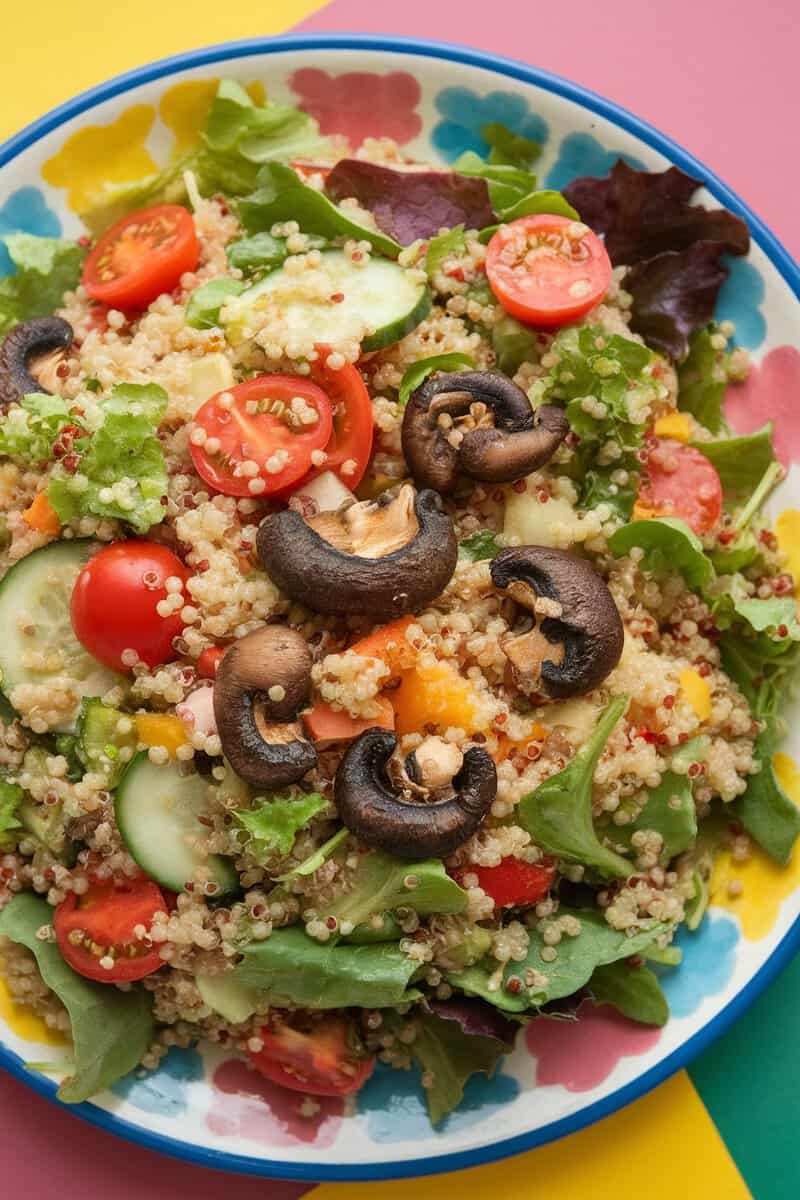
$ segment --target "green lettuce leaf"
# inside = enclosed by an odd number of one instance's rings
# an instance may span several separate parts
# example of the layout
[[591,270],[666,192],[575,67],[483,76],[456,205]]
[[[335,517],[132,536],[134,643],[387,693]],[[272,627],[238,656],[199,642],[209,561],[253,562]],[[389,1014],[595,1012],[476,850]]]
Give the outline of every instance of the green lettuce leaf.
[[660,575],[678,570],[683,576],[691,589],[700,590],[712,581],[715,575],[713,566],[696,534],[681,519],[664,517],[634,521],[615,531],[609,539],[608,545],[614,555],[619,557],[629,553],[632,548],[638,547],[646,551],[642,563],[644,569]]
[[219,326],[220,310],[228,297],[240,295],[248,285],[239,280],[223,275],[210,280],[193,291],[186,306],[186,321],[192,328],[207,329]]
[[[432,859],[416,862],[398,859],[380,851],[373,851],[360,857],[359,862],[344,894],[331,902],[318,904],[321,918],[332,916],[340,923],[347,922],[354,926],[364,923],[372,916],[402,907],[412,909],[421,915],[432,913],[461,913],[467,906],[467,893],[447,874],[441,861]],[[405,881],[411,876],[417,881],[413,888],[407,887]]]
[[254,858],[262,860],[276,852],[282,857],[291,853],[297,833],[309,824],[311,820],[327,807],[327,801],[320,793],[310,793],[298,796],[268,796],[257,808],[235,810],[232,814],[236,822],[249,836],[247,850]]
[[52,456],[53,444],[64,426],[72,424],[81,426],[80,419],[71,415],[69,402],[60,396],[43,393],[32,393],[23,397],[18,405],[12,405],[0,420],[0,453],[33,464],[46,463]]
[[518,370],[523,362],[536,362],[538,358],[536,338],[536,332],[509,315],[505,315],[491,327],[492,346],[496,356],[497,366],[502,373],[512,377]]
[[422,384],[429,375],[437,371],[450,372],[475,367],[474,361],[470,356],[460,352],[453,352],[429,357],[411,364],[404,372],[399,391],[399,401],[404,405],[413,391]]
[[[163,520],[164,511],[160,499],[167,491],[167,474],[163,448],[155,432],[167,408],[167,393],[157,385],[119,384],[102,403],[104,422],[88,439],[80,439],[75,445],[81,456],[78,472],[70,476],[59,463],[54,467],[48,488],[48,499],[63,522],[85,515],[114,518],[127,522],[140,534]],[[109,490],[116,486],[118,490],[109,497]]]
[[409,983],[420,965],[405,955],[396,944],[363,945],[319,944],[298,927],[275,930],[266,941],[250,943],[242,948],[243,961],[235,968],[236,978],[246,986],[256,988],[278,1005],[290,1004],[315,1009],[350,1007],[392,1007],[409,999]]
[[497,541],[496,535],[492,530],[485,529],[476,531],[459,542],[458,553],[459,559],[475,562],[488,560],[493,558],[499,553],[501,548]]
[[22,788],[6,779],[0,778],[0,849],[10,845],[15,841],[14,831],[21,828],[21,823],[17,818],[24,794]]
[[610,703],[601,715],[593,732],[562,771],[546,780],[521,800],[517,810],[518,823],[530,833],[536,844],[549,853],[592,867],[605,876],[627,877],[631,872],[631,864],[601,843],[594,829],[591,807],[593,778],[595,769],[609,736],[627,708],[628,696],[619,696]]
[[712,326],[697,330],[690,338],[688,355],[678,367],[678,408],[692,415],[700,424],[713,433],[718,433],[724,426],[722,405],[727,384],[727,373],[725,369],[726,351],[715,349],[711,341],[715,331]]
[[[498,987],[494,978],[497,965],[491,958],[459,972],[448,972],[446,978],[451,985],[470,995],[477,995],[505,1012],[519,1013],[574,994],[588,984],[597,967],[641,953],[670,927],[666,923],[650,920],[643,922],[638,932],[631,936],[608,925],[599,911],[568,910],[562,905],[559,909],[559,916],[574,915],[580,922],[580,931],[576,937],[563,936],[557,947],[556,957],[551,961],[542,958],[541,952],[546,945],[542,931],[536,928],[530,930],[530,943],[527,957],[521,962],[509,962],[503,970],[502,985]],[[546,983],[538,982],[528,986],[525,981],[528,968],[546,978]],[[508,992],[507,985],[511,977],[519,979],[523,986],[519,991]]]
[[0,336],[18,323],[33,318],[51,315],[62,303],[64,294],[75,289],[80,281],[82,264],[86,251],[75,242],[23,233],[7,234],[3,239],[17,272],[0,279]]
[[63,1082],[58,1090],[58,1098],[65,1103],[80,1103],[102,1091],[135,1069],[153,1039],[152,995],[136,985],[126,993],[110,985],[92,982],[75,973],[64,961],[55,943],[41,940],[36,936],[38,928],[52,923],[53,910],[45,901],[29,893],[18,893],[0,914],[0,932],[14,942],[24,946],[34,954],[44,983],[57,995],[66,1008],[70,1018],[75,1060],[74,1074]]
[[541,155],[542,147],[540,143],[516,133],[500,123],[488,123],[481,128],[481,138],[490,145],[488,161],[493,165],[503,164],[518,168],[528,172]]
[[655,973],[646,967],[630,965],[623,960],[597,967],[588,985],[596,1004],[610,1004],[628,1018],[641,1023],[661,1027],[669,1020],[669,1006]]
[[748,436],[724,438],[712,441],[701,441],[690,443],[712,462],[720,478],[726,503],[730,506],[735,506],[748,500],[775,459],[772,439],[773,425],[769,423],[760,430]]
[[291,220],[297,221],[303,233],[315,234],[330,240],[342,237],[368,241],[373,249],[389,258],[396,259],[401,248],[397,242],[383,234],[352,221],[322,193],[304,184],[290,167],[277,162],[268,162],[258,172],[255,191],[238,202],[237,209],[241,221],[248,235],[270,231],[274,224]]
[[642,830],[653,830],[662,836],[664,845],[660,859],[663,865],[692,845],[697,835],[697,821],[696,810],[688,777],[669,772],[663,775],[660,785],[650,790],[645,806],[633,823],[621,826],[609,824],[607,834],[613,843],[631,848],[633,834]]

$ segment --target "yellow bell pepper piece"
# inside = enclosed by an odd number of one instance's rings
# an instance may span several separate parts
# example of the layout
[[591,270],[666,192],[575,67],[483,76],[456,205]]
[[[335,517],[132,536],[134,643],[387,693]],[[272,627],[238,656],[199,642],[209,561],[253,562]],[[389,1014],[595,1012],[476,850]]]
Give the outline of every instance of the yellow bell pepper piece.
[[632,520],[638,520],[651,519],[660,515],[658,510],[646,504],[637,499],[634,504],[632,512]]
[[712,708],[711,701],[711,690],[707,680],[694,669],[690,668],[682,671],[679,677],[680,687],[685,697],[701,721],[707,720],[711,715]]
[[685,413],[673,411],[657,419],[654,425],[654,433],[659,437],[674,439],[685,443],[689,441],[692,433],[690,417]]
[[461,728],[470,733],[485,730],[489,725],[482,712],[479,697],[470,682],[458,674],[452,666],[444,661],[428,666],[419,665],[411,670],[402,671],[402,686],[387,694],[395,710],[398,735],[424,731],[426,725],[435,724],[443,733],[448,727]]
[[162,746],[166,748],[173,759],[176,755],[178,748],[188,743],[187,729],[183,722],[176,716],[168,714],[144,713],[135,715],[138,740],[149,747],[156,746]]

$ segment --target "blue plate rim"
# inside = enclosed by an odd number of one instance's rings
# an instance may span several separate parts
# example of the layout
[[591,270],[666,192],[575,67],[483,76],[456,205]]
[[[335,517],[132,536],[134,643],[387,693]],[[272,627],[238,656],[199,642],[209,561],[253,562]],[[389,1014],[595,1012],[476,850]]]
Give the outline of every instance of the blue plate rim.
[[[752,236],[798,299],[800,295],[800,269],[778,238],[741,198],[681,145],[623,107],[560,76],[517,61],[456,44],[395,36],[340,33],[336,34],[294,34],[221,43],[164,58],[119,75],[54,108],[0,145],[0,168],[51,131],[105,101],[141,85],[181,71],[240,57],[306,50],[368,50],[436,58],[472,66],[538,86],[594,112],[633,135],[699,179],[720,203],[746,220]],[[580,1110],[527,1133],[468,1150],[411,1160],[391,1160],[349,1165],[270,1160],[199,1147],[147,1129],[89,1103],[62,1106],[93,1125],[142,1146],[200,1166],[254,1176],[318,1183],[399,1179],[454,1171],[500,1160],[574,1133],[617,1111],[654,1089],[719,1038],[748,1008],[800,950],[800,920],[799,916],[758,971],[718,1014],[661,1061],[629,1083]],[[56,1104],[57,1085],[43,1075],[30,1072],[17,1054],[0,1045],[0,1063],[11,1075]]]

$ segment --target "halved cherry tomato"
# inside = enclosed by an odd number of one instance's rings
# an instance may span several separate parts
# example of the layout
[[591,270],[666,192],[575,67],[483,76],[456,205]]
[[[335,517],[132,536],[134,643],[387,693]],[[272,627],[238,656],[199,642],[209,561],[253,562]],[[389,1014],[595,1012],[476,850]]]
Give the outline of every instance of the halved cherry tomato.
[[131,540],[107,545],[87,562],[78,575],[71,598],[71,618],[74,631],[81,644],[97,659],[114,670],[129,670],[131,664],[123,661],[124,650],[135,650],[140,660],[152,667],[171,661],[177,656],[172,642],[184,628],[179,609],[164,617],[157,612],[157,605],[167,597],[166,580],[174,577],[185,583],[190,574],[179,558],[163,545],[149,541]]
[[[55,908],[54,927],[59,948],[63,958],[78,973],[90,979],[106,983],[132,982],[148,976],[164,965],[157,947],[138,939],[133,932],[139,924],[149,931],[156,913],[168,911],[167,902],[159,887],[150,880],[140,878],[121,881],[94,881],[83,895],[70,894]],[[114,966],[108,969],[101,965],[101,958],[114,958]]]
[[213,680],[216,676],[219,665],[226,651],[226,647],[216,646],[209,646],[202,651],[197,662],[197,673],[201,678]]
[[326,348],[318,347],[320,359],[311,372],[313,377],[329,398],[333,412],[333,430],[329,442],[324,448],[327,457],[324,465],[310,473],[309,480],[324,470],[333,470],[348,488],[354,490],[363,478],[371,455],[374,429],[372,405],[367,388],[359,371],[354,365],[347,363],[338,371],[325,366]]
[[[240,496],[273,495],[295,484],[309,473],[313,451],[324,449],[329,442],[333,426],[332,408],[327,395],[315,382],[297,376],[264,375],[245,382],[213,397],[200,407],[194,418],[194,425],[206,434],[204,445],[190,444],[195,469],[212,488],[227,495]],[[291,406],[296,398],[306,403],[298,415]],[[302,423],[310,408],[316,412],[315,420]],[[220,401],[223,396],[233,397],[228,408]],[[252,462],[257,469],[243,467]]]
[[103,234],[86,257],[83,268],[82,283],[91,299],[125,310],[142,310],[162,293],[172,291],[178,284],[182,275],[195,269],[199,258],[199,245],[193,219],[187,210],[177,205],[162,205],[129,213]]
[[331,172],[332,168],[332,164],[323,164],[307,159],[294,159],[290,161],[290,165],[295,172],[304,180],[309,179],[316,175],[321,175],[324,180]]
[[492,291],[506,311],[523,322],[542,327],[560,327],[583,316],[603,297],[611,281],[612,271],[610,260],[601,240],[582,223],[554,214],[537,214],[517,219],[498,229],[487,248],[486,273]]
[[258,1035],[264,1044],[262,1051],[249,1053],[249,1058],[259,1072],[274,1083],[293,1090],[320,1096],[342,1096],[358,1091],[371,1075],[375,1065],[375,1057],[366,1054],[351,1023],[345,1017],[326,1016],[323,1021],[308,1024],[305,1029],[296,1027],[301,1018],[294,1016],[295,1025],[280,1025],[263,1027]]
[[659,515],[675,517],[684,520],[696,534],[705,534],[717,527],[722,515],[723,493],[719,475],[710,461],[697,449],[676,441],[658,439],[649,454],[640,484],[639,499],[642,505]]
[[538,903],[549,891],[556,873],[555,865],[549,860],[544,859],[535,863],[529,863],[514,857],[505,857],[498,866],[490,867],[471,865],[454,873],[459,882],[465,875],[477,875],[479,886],[494,900],[496,907],[527,907]]

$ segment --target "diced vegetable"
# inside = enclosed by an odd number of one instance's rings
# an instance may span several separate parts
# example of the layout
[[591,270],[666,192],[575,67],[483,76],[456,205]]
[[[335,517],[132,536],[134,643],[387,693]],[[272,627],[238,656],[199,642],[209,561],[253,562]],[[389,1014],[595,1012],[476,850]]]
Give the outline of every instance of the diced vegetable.
[[395,724],[395,714],[391,703],[386,697],[377,697],[376,704],[379,710],[375,717],[353,718],[346,711],[334,709],[331,705],[323,701],[316,701],[312,709],[302,715],[303,722],[311,738],[318,746],[334,744],[355,739],[368,729],[375,728],[393,729]]

